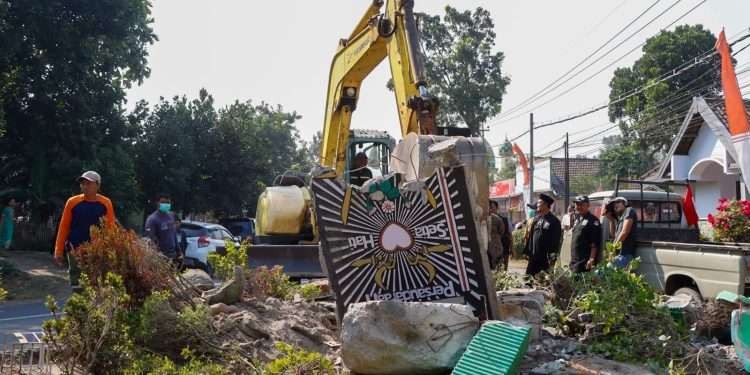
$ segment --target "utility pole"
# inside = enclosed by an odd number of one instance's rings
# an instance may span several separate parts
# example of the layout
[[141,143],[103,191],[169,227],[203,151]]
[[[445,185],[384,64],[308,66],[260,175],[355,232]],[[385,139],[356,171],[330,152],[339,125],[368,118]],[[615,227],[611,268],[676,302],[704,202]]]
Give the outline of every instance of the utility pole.
[[570,201],[570,175],[569,171],[570,167],[569,158],[569,135],[566,131],[564,147],[564,167],[565,189],[565,205],[562,213],[567,213]]
[[534,122],[533,113],[530,113],[530,119],[529,130],[530,140],[529,163],[529,203],[534,202],[533,196],[534,188],[534,128]]

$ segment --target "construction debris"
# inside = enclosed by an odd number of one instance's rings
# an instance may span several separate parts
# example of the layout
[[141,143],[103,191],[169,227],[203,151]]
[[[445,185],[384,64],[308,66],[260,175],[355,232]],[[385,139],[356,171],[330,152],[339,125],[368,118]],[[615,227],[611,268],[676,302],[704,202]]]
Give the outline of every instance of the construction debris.
[[458,304],[386,301],[373,301],[350,305],[342,324],[342,358],[348,369],[358,374],[444,374],[454,367],[479,327],[479,322],[469,306]]
[[498,291],[497,296],[499,308],[499,319],[515,325],[525,326],[530,328],[530,338],[532,342],[537,341],[540,337],[544,314],[545,295],[542,291],[533,289],[509,289],[511,290]]
[[202,298],[206,300],[209,305],[213,305],[218,303],[222,303],[230,305],[234,304],[240,301],[243,294],[245,281],[244,276],[244,270],[240,267],[235,267],[233,278],[226,281],[220,286],[216,288],[203,292]]
[[205,271],[197,269],[186,269],[180,276],[193,286],[199,290],[204,291],[214,288],[214,283],[211,277]]
[[239,311],[232,313],[225,313],[217,306],[213,324],[227,346],[238,345],[255,359],[264,362],[274,359],[281,354],[275,346],[276,341],[293,345],[302,349],[321,353],[336,363],[339,363],[340,343],[338,339],[335,310],[331,303],[302,302],[289,302],[270,297],[263,300],[254,299],[244,300],[234,305]]

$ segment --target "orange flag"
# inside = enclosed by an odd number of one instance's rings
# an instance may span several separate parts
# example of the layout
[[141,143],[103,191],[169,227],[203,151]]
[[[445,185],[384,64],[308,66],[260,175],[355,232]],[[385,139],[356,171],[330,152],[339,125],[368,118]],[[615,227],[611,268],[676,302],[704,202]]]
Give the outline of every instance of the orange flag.
[[721,73],[722,85],[729,129],[736,152],[738,158],[737,162],[741,170],[743,179],[746,186],[750,186],[750,124],[742,96],[739,87],[735,72],[729,47],[724,31],[722,30],[720,34],[715,47],[721,56]]
[[527,160],[524,154],[520,148],[517,143],[514,143],[512,147],[512,151],[517,156],[524,173],[524,180],[523,185],[528,187],[529,183],[529,168]]

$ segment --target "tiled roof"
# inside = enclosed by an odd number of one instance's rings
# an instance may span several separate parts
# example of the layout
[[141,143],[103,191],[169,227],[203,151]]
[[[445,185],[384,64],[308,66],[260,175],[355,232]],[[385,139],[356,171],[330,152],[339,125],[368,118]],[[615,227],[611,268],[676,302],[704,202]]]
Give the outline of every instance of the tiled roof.
[[[711,109],[722,122],[727,126],[727,116],[725,106],[724,97],[704,97],[705,101]],[[746,111],[750,117],[750,99],[745,99],[745,103]]]

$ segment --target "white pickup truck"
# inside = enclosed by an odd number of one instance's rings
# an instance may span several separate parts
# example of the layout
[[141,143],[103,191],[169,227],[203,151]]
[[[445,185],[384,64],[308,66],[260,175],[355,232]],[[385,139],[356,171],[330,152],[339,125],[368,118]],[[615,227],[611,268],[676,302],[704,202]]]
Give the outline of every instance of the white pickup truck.
[[[747,295],[746,291],[750,285],[750,244],[732,244],[704,242],[700,240],[699,230],[688,228],[683,212],[682,196],[661,191],[621,190],[616,194],[626,198],[631,206],[636,210],[638,217],[636,257],[640,257],[641,262],[637,272],[643,275],[646,281],[658,290],[670,295],[681,294],[690,295],[694,300],[714,299],[719,292],[726,290],[742,295]],[[600,218],[604,200],[615,197],[615,191],[604,191],[590,195],[591,212]],[[571,232],[566,230],[560,258],[561,263],[566,266],[570,261],[570,248]],[[603,239],[609,239],[609,226],[604,218],[602,223]]]

